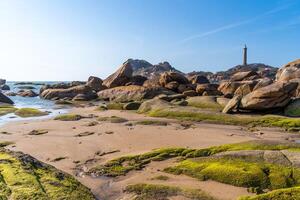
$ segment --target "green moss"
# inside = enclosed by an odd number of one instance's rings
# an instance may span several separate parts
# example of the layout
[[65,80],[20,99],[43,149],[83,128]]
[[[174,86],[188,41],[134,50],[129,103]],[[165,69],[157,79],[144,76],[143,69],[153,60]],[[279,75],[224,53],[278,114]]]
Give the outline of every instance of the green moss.
[[218,111],[222,110],[222,106],[216,102],[202,101],[197,101],[199,100],[194,101],[189,99],[186,101],[188,102],[188,106],[197,107],[197,108],[206,109],[216,110]]
[[110,116],[112,117],[98,117],[98,119],[96,120],[101,121],[106,121],[112,123],[123,123],[128,121],[127,119],[115,116]]
[[16,115],[22,117],[34,117],[48,115],[48,113],[46,112],[44,112],[34,108],[21,108],[16,111],[15,112]]
[[177,196],[184,196],[184,197],[196,200],[213,200],[214,198],[212,197],[200,190],[192,189],[184,189],[179,187],[163,185],[155,184],[147,184],[139,183],[141,184],[130,185],[126,187],[125,191],[129,193],[134,193],[138,196],[134,198],[136,199],[134,200],[159,200],[168,199],[168,197]]
[[200,149],[176,148],[169,148],[157,149],[144,154],[127,156],[120,157],[107,162],[106,164],[94,167],[88,172],[97,176],[119,176],[126,175],[129,171],[134,170],[139,170],[143,168],[152,161],[161,161],[172,158],[179,157],[185,159],[190,158],[205,157],[213,155],[219,153],[227,151],[250,150],[285,150],[300,151],[300,145],[293,143],[282,143],[267,141],[252,141],[240,143],[223,145]]
[[164,121],[154,120],[142,120],[144,121],[139,121],[135,123],[138,125],[154,125],[163,126],[167,126],[168,124],[168,123]]
[[0,108],[0,116],[5,115],[11,113],[13,113],[17,110],[19,110],[11,105],[1,105]]
[[291,188],[274,190],[265,194],[261,194],[256,196],[242,197],[241,196],[240,200],[296,200],[300,199],[300,187],[293,187]]
[[153,110],[148,113],[148,115],[154,117],[158,117],[173,118],[183,120],[200,121],[204,121],[221,124],[240,125],[253,125],[271,127],[280,127],[288,129],[291,128],[296,128],[300,127],[300,118],[291,118],[279,116],[274,116],[270,115],[264,116],[244,116],[230,115],[219,113],[197,112],[191,112],[179,111],[163,109],[159,109],[157,110]]
[[235,159],[202,158],[197,160],[186,160],[181,162],[176,166],[167,168],[163,171],[178,175],[183,174],[202,180],[214,180],[219,182],[241,187],[256,188],[256,191],[260,192],[264,189],[268,189],[272,190],[274,189],[285,188],[297,185],[300,183],[299,174],[300,176],[300,169],[289,167],[285,167],[272,164],[255,162],[247,162],[243,160]]
[[124,104],[120,103],[108,103],[107,105],[107,109],[114,110],[123,110],[123,108]]
[[81,115],[75,114],[64,114],[62,115],[57,116],[53,119],[55,120],[66,121],[77,121],[83,118]]
[[83,199],[88,200],[95,199],[89,190],[69,175],[59,171],[48,165],[39,162],[30,157],[23,154],[2,150],[0,153],[0,170],[1,174],[0,179],[0,198],[3,199],[26,200],[37,200],[60,199]]
[[160,176],[153,177],[152,180],[159,180],[164,181],[169,180],[169,177],[164,175],[158,175]]

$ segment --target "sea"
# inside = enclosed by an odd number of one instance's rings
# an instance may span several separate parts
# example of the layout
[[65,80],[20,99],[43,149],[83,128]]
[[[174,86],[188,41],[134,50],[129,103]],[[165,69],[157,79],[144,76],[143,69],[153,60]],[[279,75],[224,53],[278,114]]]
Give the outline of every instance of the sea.
[[[10,99],[14,101],[14,106],[18,108],[36,108],[40,110],[49,112],[49,115],[38,117],[22,118],[15,115],[13,113],[2,116],[0,116],[0,126],[5,124],[9,122],[18,121],[36,120],[43,119],[51,118],[55,116],[60,114],[67,113],[70,108],[66,105],[56,105],[54,101],[46,100],[39,97],[40,96],[34,97],[9,96]],[[40,89],[43,85],[50,84],[54,84],[59,82],[46,81],[48,82],[27,82],[26,80],[26,84],[17,84],[21,82],[15,82],[11,81],[6,83],[10,88],[11,93],[12,92],[18,92],[24,86],[29,86],[34,88],[32,90],[39,94]]]

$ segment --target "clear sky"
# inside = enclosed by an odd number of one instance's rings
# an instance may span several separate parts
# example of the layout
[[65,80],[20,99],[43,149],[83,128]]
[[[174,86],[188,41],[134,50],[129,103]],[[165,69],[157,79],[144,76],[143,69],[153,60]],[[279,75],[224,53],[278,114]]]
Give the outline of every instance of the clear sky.
[[144,59],[154,64],[163,61],[168,61],[175,67],[184,72],[196,70],[218,71],[226,69],[242,62],[242,47],[245,42],[249,48],[249,62],[260,62],[275,66],[280,66],[300,57],[300,0],[0,0],[0,77],[10,80],[86,80],[90,74],[104,78],[115,70],[128,58]]

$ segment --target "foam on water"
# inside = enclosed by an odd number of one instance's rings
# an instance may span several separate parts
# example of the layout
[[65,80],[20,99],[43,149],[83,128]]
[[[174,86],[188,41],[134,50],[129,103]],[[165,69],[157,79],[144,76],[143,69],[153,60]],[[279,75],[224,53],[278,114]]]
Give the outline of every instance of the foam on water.
[[[40,110],[49,112],[49,115],[39,117],[23,118],[17,116],[13,114],[9,114],[2,116],[0,116],[0,126],[8,122],[38,119],[39,120],[53,117],[59,114],[65,113],[69,110],[68,106],[65,106],[57,105],[52,101],[46,100],[39,97],[29,97],[13,96],[8,97],[13,100],[15,104],[14,106],[18,108],[35,108]],[[25,86],[30,86],[34,87],[33,91],[34,91],[39,94],[39,91],[42,86],[43,85],[35,85],[31,84],[23,85],[18,85],[14,84],[17,82],[7,82],[7,86],[8,84],[11,90],[11,92],[17,92],[21,89],[18,87]],[[58,82],[39,82],[37,83],[48,84],[53,84]]]

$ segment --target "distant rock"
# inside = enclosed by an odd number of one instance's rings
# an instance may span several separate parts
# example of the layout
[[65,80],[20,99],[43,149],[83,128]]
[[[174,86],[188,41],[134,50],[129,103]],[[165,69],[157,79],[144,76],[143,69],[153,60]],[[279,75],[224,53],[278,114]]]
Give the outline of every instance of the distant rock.
[[145,99],[149,99],[153,98],[158,95],[163,94],[174,94],[174,93],[168,90],[161,87],[156,87],[152,88],[134,85],[130,85],[132,86],[121,86],[109,89],[103,90],[99,92],[98,93],[98,97],[101,99],[113,101],[117,102],[121,102],[140,101]]
[[25,90],[19,90],[17,93],[17,95],[24,97],[35,97],[39,95],[32,90],[28,89]]
[[296,89],[298,85],[298,83],[294,82],[286,82],[288,83],[280,82],[276,82],[272,84],[255,90],[242,98],[241,102],[240,107],[247,110],[266,110],[274,108],[280,108],[284,107],[290,102],[292,95]]
[[223,94],[219,91],[218,90],[219,85],[218,84],[214,84],[212,83],[210,84],[197,84],[196,88],[196,92],[200,95],[208,95],[213,96],[217,95],[221,95]]
[[0,101],[1,103],[14,104],[14,102],[9,98],[7,96],[0,92]]
[[219,82],[223,80],[230,80],[232,76],[238,72],[242,72],[253,71],[257,73],[260,77],[267,77],[273,79],[274,79],[277,72],[278,68],[273,67],[265,64],[259,63],[252,63],[254,64],[249,64],[245,66],[243,65],[238,65],[231,68],[225,71],[221,71],[216,73],[212,76],[210,78],[217,82]]
[[86,100],[90,100],[96,98],[97,96],[95,92],[93,91],[91,87],[84,85],[80,85],[65,89],[47,89],[43,91],[40,95],[42,98],[49,99],[62,99],[67,98],[72,99],[76,96],[80,94],[84,95]]
[[164,62],[154,65],[144,60],[136,60],[130,59],[126,62],[132,63],[131,64],[133,70],[133,74],[134,76],[138,75],[146,77],[149,79],[152,79],[156,77],[159,77],[162,73],[170,71],[181,73],[180,71],[172,67],[168,62]]
[[283,67],[279,69],[276,75],[276,81],[290,81],[294,79],[299,79],[300,77],[300,59],[293,61],[283,66]]
[[86,82],[78,81],[74,81],[67,83],[63,82],[50,85],[51,84],[49,84],[42,86],[40,90],[40,95],[44,90],[51,89],[67,89],[72,87],[86,84]]

